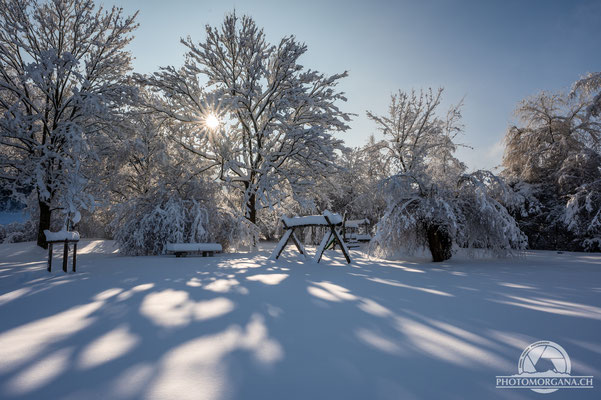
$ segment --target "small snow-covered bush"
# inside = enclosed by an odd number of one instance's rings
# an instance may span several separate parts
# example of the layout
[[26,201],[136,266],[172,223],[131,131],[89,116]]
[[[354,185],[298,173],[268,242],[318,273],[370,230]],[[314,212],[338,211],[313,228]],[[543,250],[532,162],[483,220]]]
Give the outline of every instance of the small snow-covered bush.
[[390,177],[384,184],[384,192],[389,202],[388,208],[376,227],[376,233],[371,244],[373,250],[379,255],[385,257],[395,256],[400,252],[414,254],[421,248],[430,248],[434,261],[442,261],[451,257],[452,238],[456,236],[458,224],[455,206],[433,187],[426,196],[422,196],[418,193],[414,193],[410,184],[404,176]]
[[117,214],[117,226],[114,237],[119,244],[120,252],[130,255],[138,255],[159,254],[163,253],[163,246],[168,242],[183,242],[185,236],[189,236],[186,231],[190,229],[183,225],[187,218],[187,207],[181,202],[170,200],[155,203],[145,198],[133,200],[122,206]]
[[148,196],[134,199],[124,204],[120,205],[113,221],[114,233],[114,238],[119,245],[121,253],[129,255],[155,255],[163,253],[165,244],[171,242],[187,243],[202,242],[220,242],[226,249],[236,237],[237,225],[233,222],[234,218],[212,206],[195,200],[183,199],[174,192],[168,192],[153,196]]
[[37,235],[37,224],[31,220],[28,220],[24,222],[16,222],[5,225],[0,225],[0,243],[15,243],[19,242],[32,241],[36,239]]

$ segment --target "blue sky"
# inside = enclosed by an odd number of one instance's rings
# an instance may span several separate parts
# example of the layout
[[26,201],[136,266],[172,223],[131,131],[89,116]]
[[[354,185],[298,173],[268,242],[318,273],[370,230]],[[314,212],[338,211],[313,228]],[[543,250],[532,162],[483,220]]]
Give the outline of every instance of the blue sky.
[[492,168],[500,163],[502,152],[501,141],[508,125],[514,120],[513,111],[520,100],[541,90],[552,91],[566,89],[585,72],[601,71],[601,1],[531,1],[525,0],[507,1],[326,1],[303,0],[289,1],[196,1],[114,0],[103,3],[121,5],[128,14],[140,9],[138,21],[141,25],[131,46],[135,58],[134,67],[137,72],[151,73],[161,66],[182,64],[185,50],[178,38],[189,35],[196,41],[204,40],[204,25],[219,25],[225,14],[235,8],[238,13],[251,15],[273,43],[285,35],[293,34],[309,47],[301,62],[306,66],[329,74],[348,70],[350,75],[340,86],[350,100],[341,107],[358,115],[343,138],[349,146],[363,145],[370,134],[375,132],[374,125],[365,117],[365,110],[385,113],[391,95],[394,91],[445,86],[445,107],[465,97],[464,114],[465,134],[460,140],[475,149],[461,149],[458,156],[472,168]]

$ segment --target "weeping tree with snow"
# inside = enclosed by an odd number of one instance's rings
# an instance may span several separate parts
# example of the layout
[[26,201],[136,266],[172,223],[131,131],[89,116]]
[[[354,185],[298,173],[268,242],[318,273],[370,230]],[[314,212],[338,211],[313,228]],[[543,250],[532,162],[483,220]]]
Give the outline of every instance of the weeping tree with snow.
[[489,249],[499,254],[525,247],[525,237],[500,201],[500,197],[508,193],[501,180],[488,171],[465,174],[466,168],[454,155],[457,145],[454,140],[462,132],[461,117],[461,103],[450,107],[447,113],[442,117],[437,114],[443,89],[406,93],[401,91],[392,96],[388,115],[381,116],[368,112],[368,117],[375,122],[385,138],[383,148],[390,175],[382,183],[388,206],[378,225],[374,245],[380,254],[391,255],[403,251],[411,253],[420,248],[429,248],[434,261],[444,261],[452,256],[453,246]]
[[206,40],[196,43],[190,38],[180,40],[188,49],[184,66],[180,68],[166,67],[149,77],[140,77],[141,82],[155,92],[156,98],[148,105],[171,123],[174,132],[172,138],[197,157],[214,176],[225,184],[226,192],[236,193],[238,214],[254,227],[257,222],[258,210],[272,206],[288,196],[300,195],[315,180],[313,175],[331,167],[335,158],[335,150],[341,146],[341,141],[334,138],[333,133],[346,130],[350,115],[338,109],[337,102],[347,100],[335,88],[339,80],[346,76],[346,72],[329,76],[304,68],[298,61],[308,48],[292,36],[284,37],[275,46],[267,42],[263,30],[258,28],[252,18],[233,13],[226,16],[221,27],[206,26]]
[[506,147],[503,160],[504,175],[521,199],[521,205],[514,212],[523,230],[528,236],[531,247],[541,249],[601,250],[601,120],[598,114],[599,95],[593,91],[594,75],[577,84],[571,96],[563,93],[549,94],[544,92],[523,101],[516,111],[520,124],[510,128],[505,136]]
[[131,33],[137,26],[133,16],[124,16],[121,9],[113,7],[110,11],[96,7],[91,0],[0,0],[0,180],[16,194],[31,193],[37,197],[39,216],[37,241],[40,246],[46,247],[43,231],[49,228],[53,211],[60,210],[77,222],[80,210],[94,207],[94,199],[89,190],[89,183],[93,170],[92,166],[110,142],[107,138],[119,123],[122,107],[133,91],[127,79],[131,58],[125,48],[132,38]]

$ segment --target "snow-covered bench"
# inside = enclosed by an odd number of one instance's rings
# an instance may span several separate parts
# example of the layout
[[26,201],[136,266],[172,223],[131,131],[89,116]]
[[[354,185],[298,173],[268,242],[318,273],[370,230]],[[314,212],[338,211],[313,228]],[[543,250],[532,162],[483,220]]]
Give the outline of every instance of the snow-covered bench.
[[290,240],[294,243],[299,252],[306,257],[306,251],[297,236],[295,235],[294,230],[298,228],[302,228],[310,226],[320,226],[329,227],[316,251],[314,261],[318,262],[321,260],[323,253],[330,243],[338,243],[348,263],[352,263],[347,247],[336,228],[342,226],[342,217],[338,214],[332,213],[326,210],[322,215],[295,217],[290,218],[285,216],[281,218],[285,231],[281,239],[269,259],[277,259],[279,257]]
[[64,243],[63,262],[63,271],[67,273],[67,266],[69,243],[73,243],[73,258],[72,271],[76,273],[77,244],[80,238],[79,232],[62,230],[57,232],[52,232],[48,230],[44,230],[44,232],[49,251],[48,258],[48,264],[47,271],[51,273],[53,245],[55,243]]
[[[365,219],[355,220],[346,220],[344,223],[345,230],[344,231],[344,239],[347,244],[348,248],[360,247],[359,242],[369,242],[372,236],[367,233],[367,227],[370,222],[366,217]],[[359,233],[362,229],[365,233]]]
[[198,253],[203,255],[201,256],[213,256],[217,252],[222,252],[222,246],[217,243],[166,243],[166,249],[167,254],[175,254],[176,257],[184,257],[190,253]]

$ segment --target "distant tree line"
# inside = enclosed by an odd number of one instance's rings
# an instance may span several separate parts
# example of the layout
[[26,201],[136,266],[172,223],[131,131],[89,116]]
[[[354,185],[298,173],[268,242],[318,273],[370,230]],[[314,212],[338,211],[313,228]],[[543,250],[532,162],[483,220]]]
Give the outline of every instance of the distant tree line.
[[[371,135],[364,146],[350,149],[335,135],[346,131],[353,115],[340,108],[347,98],[336,86],[348,73],[325,75],[302,65],[299,58],[309,49],[292,35],[271,44],[252,18],[229,13],[219,27],[208,26],[202,40],[181,39],[187,50],[182,67],[166,66],[149,75],[133,73],[128,46],[137,27],[136,15],[126,16],[120,8],[102,9],[89,0],[0,0],[0,176],[2,201],[25,204],[32,221],[0,228],[0,240],[33,240],[45,247],[43,229],[77,228],[84,236],[116,239],[123,254],[161,254],[166,242],[218,241],[225,246],[256,246],[258,240],[277,238],[281,214],[314,214],[329,209],[350,219],[369,218],[374,236],[370,250],[385,257],[428,249],[435,261],[447,260],[457,249],[481,249],[501,255],[524,248],[601,251],[601,73],[587,75],[575,83],[570,93],[541,93],[520,103],[516,111],[518,123],[507,130],[502,170],[497,176],[489,171],[470,172],[454,153],[462,143],[461,102],[443,111],[440,105],[444,89],[400,91],[392,95],[388,110],[367,113],[381,139]],[[308,230],[305,239],[311,241],[314,236]]]

